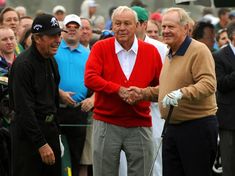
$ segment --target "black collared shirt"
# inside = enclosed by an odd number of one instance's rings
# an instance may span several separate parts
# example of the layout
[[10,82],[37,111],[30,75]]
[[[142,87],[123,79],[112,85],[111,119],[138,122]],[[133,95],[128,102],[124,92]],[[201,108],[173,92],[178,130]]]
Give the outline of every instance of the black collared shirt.
[[170,59],[174,56],[176,55],[181,56],[183,56],[187,50],[192,40],[189,36],[186,36],[185,40],[184,41],[174,55],[173,53],[172,55],[172,51],[170,48],[168,55],[169,59]]
[[54,58],[43,58],[34,45],[32,45],[29,49],[25,51],[18,56],[13,64],[10,72],[9,81],[9,87],[10,99],[11,105],[14,110],[16,114],[15,118],[15,122],[18,127],[22,128],[24,132],[32,141],[38,148],[46,143],[45,137],[40,130],[38,123],[39,116],[51,114],[55,114],[57,109],[56,105],[57,105],[59,95],[58,91],[59,75],[57,65]]

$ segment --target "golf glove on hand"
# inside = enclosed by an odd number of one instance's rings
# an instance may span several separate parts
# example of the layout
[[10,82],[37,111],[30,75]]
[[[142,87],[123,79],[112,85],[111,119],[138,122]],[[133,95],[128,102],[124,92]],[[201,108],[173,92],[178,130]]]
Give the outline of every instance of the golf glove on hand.
[[180,89],[173,91],[170,93],[166,95],[165,96],[163,99],[162,104],[163,102],[163,107],[166,108],[166,107],[171,105],[174,106],[178,106],[178,102],[182,97],[183,95],[181,91],[180,90]]
[[59,135],[59,139],[61,152],[61,159],[64,155],[64,146],[61,139],[61,135]]

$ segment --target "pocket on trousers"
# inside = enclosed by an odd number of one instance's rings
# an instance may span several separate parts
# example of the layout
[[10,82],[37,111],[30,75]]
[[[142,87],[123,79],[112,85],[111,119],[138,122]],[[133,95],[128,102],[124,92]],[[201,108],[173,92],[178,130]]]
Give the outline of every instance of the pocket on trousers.
[[143,137],[147,140],[152,140],[153,139],[152,132],[152,128],[150,127],[139,127],[139,131],[142,137]]
[[106,123],[102,121],[96,120],[94,118],[93,123],[93,127],[94,133],[100,136],[101,137],[105,137],[107,129],[107,123]]

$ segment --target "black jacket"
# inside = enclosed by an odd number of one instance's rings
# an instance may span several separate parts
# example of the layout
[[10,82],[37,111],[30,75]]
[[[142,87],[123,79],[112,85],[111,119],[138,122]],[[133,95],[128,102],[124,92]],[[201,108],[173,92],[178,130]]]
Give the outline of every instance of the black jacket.
[[17,127],[21,129],[23,135],[29,138],[38,148],[42,146],[46,143],[46,140],[40,129],[38,122],[38,118],[48,114],[55,114],[57,110],[57,106],[59,97],[58,86],[60,78],[58,72],[58,68],[54,58],[43,58],[34,45],[33,45],[28,49],[21,53],[16,59],[12,66],[9,77],[9,83],[10,105],[14,109],[15,113],[15,122],[17,125]]
[[217,99],[218,109],[217,114],[219,122],[219,127],[223,129],[226,129],[235,130],[235,56],[230,46],[228,44],[227,46],[223,48],[215,53],[213,53],[213,56],[215,60],[216,71],[217,83]]

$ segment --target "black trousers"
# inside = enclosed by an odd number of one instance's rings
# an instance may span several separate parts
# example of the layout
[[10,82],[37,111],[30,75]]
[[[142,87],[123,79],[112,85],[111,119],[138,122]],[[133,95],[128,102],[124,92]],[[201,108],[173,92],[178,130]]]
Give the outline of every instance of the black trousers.
[[45,137],[47,142],[50,146],[54,152],[56,161],[54,165],[47,165],[42,162],[41,157],[38,150],[28,137],[24,134],[23,129],[16,123],[18,122],[13,121],[10,128],[12,141],[12,176],[28,176],[26,175],[35,176],[61,176],[61,154],[59,140],[59,136],[57,124],[53,121],[54,122],[47,123],[44,121],[38,121],[41,130]]
[[235,174],[235,130],[232,130],[220,129],[220,146],[221,156],[223,172],[223,176],[234,176]]
[[163,154],[163,176],[211,176],[212,172],[212,167],[215,159],[217,147],[218,125],[217,119],[213,116],[209,116],[201,119],[184,122],[180,124],[174,125],[168,125],[166,133],[163,139],[163,146],[162,150]]
[[81,111],[81,110],[80,106],[76,108],[59,108],[58,111],[58,119],[60,124],[63,125],[69,125],[67,126],[61,126],[61,133],[65,135],[67,140],[70,152],[71,163],[72,167],[72,175],[77,176],[78,176],[79,172],[79,168],[82,152],[83,152],[84,144],[86,136],[86,129],[88,113]]

